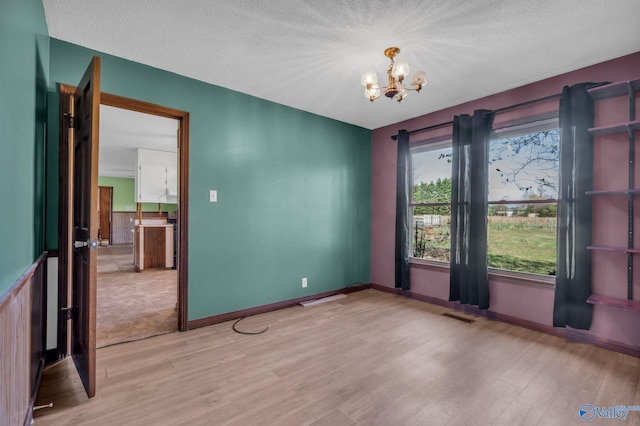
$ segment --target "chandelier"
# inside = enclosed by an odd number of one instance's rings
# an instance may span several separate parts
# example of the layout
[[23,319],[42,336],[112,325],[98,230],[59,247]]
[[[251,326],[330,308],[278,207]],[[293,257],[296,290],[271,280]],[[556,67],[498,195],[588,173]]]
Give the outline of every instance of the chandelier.
[[423,85],[427,83],[425,71],[416,71],[413,76],[410,83],[411,88],[404,85],[403,81],[410,71],[409,64],[405,61],[399,61],[397,62],[393,59],[400,53],[400,49],[396,47],[389,47],[384,52],[385,56],[389,58],[391,63],[387,71],[388,77],[388,86],[379,86],[377,76],[374,71],[364,72],[361,78],[361,83],[365,88],[364,95],[372,102],[376,99],[383,93],[387,98],[395,98],[399,103],[406,97],[409,91],[414,91],[419,92]]

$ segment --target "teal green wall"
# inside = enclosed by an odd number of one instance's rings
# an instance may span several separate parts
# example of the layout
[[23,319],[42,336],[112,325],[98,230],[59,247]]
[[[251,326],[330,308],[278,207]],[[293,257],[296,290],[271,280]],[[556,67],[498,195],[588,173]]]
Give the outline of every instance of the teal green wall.
[[0,159],[0,215],[2,222],[0,229],[0,297],[44,250],[45,168],[47,93],[49,66],[49,40],[42,2],[38,0],[2,0],[0,7],[0,129],[0,148],[2,152]]
[[[357,281],[369,282],[371,162],[371,131],[325,118],[112,56],[51,39],[50,88],[59,82],[77,84],[94,53],[102,58],[102,91],[190,112],[189,275],[189,319],[195,319],[337,289]],[[57,118],[51,111],[50,134],[57,134]],[[208,194],[210,188],[218,191],[218,203],[209,203]],[[301,289],[301,277],[308,277],[309,288]],[[48,217],[51,226],[55,226],[57,216]]]
[[[113,187],[113,198],[112,211],[121,212],[127,211],[125,206],[132,206],[134,212],[136,207],[135,198],[135,179],[131,178],[110,177],[100,176],[98,179],[99,186]],[[150,212],[157,212],[158,208],[157,204],[143,203],[142,210]],[[163,212],[174,211],[178,208],[176,204],[162,204],[161,207]]]

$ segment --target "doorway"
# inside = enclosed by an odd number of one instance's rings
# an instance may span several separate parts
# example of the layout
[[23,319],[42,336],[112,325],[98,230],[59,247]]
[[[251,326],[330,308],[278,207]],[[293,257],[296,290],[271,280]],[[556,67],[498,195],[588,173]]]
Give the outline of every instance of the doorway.
[[[174,317],[174,330],[187,331],[187,303],[188,191],[189,147],[189,113],[174,109],[105,93],[100,93],[100,104],[129,111],[143,113],[176,120],[177,124],[177,194],[174,194],[176,207],[172,215],[172,226],[175,231],[174,280],[173,291],[177,303],[173,303]],[[70,285],[72,277],[70,255],[73,242],[70,223],[73,210],[72,190],[73,162],[73,152],[69,137],[72,132],[67,124],[69,120],[69,104],[76,87],[60,83],[60,141],[67,141],[60,144],[60,183],[59,250],[60,254],[59,283],[59,305],[61,309],[58,316],[58,356],[60,360],[68,354],[70,330],[68,321],[67,306],[71,306],[71,296]],[[109,248],[115,245],[115,218],[112,218],[109,233]],[[132,208],[126,207],[125,210],[136,212],[135,202]],[[113,199],[111,205],[113,211]]]
[[98,182],[100,190],[97,265],[96,342],[97,348],[173,332],[178,329],[177,303],[177,267],[175,260],[177,233],[173,231],[177,221],[178,153],[178,136],[179,122],[175,119],[104,105],[100,105],[98,172]]

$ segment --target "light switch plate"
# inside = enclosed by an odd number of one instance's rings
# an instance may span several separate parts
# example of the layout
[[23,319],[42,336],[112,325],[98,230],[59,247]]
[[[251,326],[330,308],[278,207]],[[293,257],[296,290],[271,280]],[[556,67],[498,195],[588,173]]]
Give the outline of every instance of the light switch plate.
[[213,202],[217,202],[217,190],[210,190],[209,193],[210,202],[215,203]]

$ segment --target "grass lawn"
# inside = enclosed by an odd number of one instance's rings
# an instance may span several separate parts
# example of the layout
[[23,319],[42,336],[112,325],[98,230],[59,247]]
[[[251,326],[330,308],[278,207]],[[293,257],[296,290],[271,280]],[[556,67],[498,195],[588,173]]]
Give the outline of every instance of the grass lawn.
[[556,255],[556,229],[542,228],[507,227],[490,224],[488,230],[488,262],[490,267],[511,270],[555,275]]
[[[490,223],[488,229],[488,265],[493,268],[536,273],[546,275],[555,275],[556,255],[556,235],[555,226],[532,226],[526,222],[526,217],[513,223]],[[433,234],[427,237],[424,257],[444,261],[449,261],[449,251],[450,243],[448,237],[449,230],[447,226],[434,229]]]

